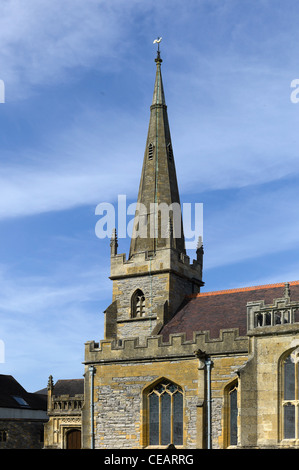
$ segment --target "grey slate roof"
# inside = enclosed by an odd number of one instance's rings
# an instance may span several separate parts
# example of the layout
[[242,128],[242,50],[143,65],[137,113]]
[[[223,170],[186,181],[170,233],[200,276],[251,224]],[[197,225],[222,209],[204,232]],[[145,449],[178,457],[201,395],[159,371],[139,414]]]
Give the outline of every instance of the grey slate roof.
[[31,409],[34,410],[47,410],[47,396],[42,394],[34,393],[30,393],[25,390],[11,375],[0,374],[0,407],[5,408]]
[[[209,292],[191,295],[186,300],[174,317],[163,327],[160,333],[163,337],[163,341],[168,341],[170,334],[185,333],[187,340],[193,340],[193,332],[209,331],[211,338],[218,338],[220,334],[220,330],[235,328],[239,329],[239,336],[247,335],[247,310],[246,306],[247,302],[264,300],[266,304],[271,304],[273,300],[284,296],[285,283],[278,283],[275,284],[247,287],[215,292]],[[290,291],[291,301],[299,301],[299,281],[293,281],[289,283],[290,287]],[[299,315],[294,321],[299,322]]]
[[55,383],[53,393],[54,396],[66,395],[73,396],[79,394],[84,394],[84,379],[67,379],[63,380],[59,380]]

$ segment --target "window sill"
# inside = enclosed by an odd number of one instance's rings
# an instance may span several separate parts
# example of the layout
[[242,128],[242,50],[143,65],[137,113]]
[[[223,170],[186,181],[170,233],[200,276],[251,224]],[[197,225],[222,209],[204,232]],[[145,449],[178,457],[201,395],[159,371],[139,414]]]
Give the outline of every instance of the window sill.
[[290,445],[294,446],[299,447],[299,439],[283,439],[280,443],[282,447],[289,447]]
[[126,319],[121,320],[117,320],[117,323],[125,323],[138,321],[155,320],[157,318],[156,315],[151,316],[138,317]]
[[[149,445],[144,447],[144,449],[150,449],[148,450],[159,449],[167,449],[172,450],[169,448],[169,444],[167,445]],[[176,446],[172,447],[174,449],[184,449],[184,446],[182,445],[174,445]]]

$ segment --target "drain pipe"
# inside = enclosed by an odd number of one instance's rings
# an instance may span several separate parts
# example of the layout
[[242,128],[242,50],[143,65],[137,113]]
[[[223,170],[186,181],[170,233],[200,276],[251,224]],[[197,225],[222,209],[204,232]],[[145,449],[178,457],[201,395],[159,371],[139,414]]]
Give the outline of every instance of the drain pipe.
[[207,444],[207,448],[211,450],[211,440],[212,442],[211,435],[212,428],[211,409],[211,368],[213,364],[213,363],[210,357],[206,358],[205,363],[207,370],[207,418],[208,422],[207,423],[208,427]]
[[90,376],[90,431],[91,443],[90,448],[94,450],[94,374],[95,370],[94,366],[90,366],[89,368]]

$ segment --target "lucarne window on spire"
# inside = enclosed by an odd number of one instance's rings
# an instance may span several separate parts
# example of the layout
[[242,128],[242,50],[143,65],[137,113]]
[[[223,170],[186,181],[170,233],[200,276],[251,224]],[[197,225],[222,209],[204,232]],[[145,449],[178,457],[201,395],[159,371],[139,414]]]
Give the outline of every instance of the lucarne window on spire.
[[171,143],[168,143],[167,148],[168,157],[171,162],[173,158],[173,152]]
[[151,142],[148,147],[148,158],[151,160],[153,158],[153,154],[154,148]]

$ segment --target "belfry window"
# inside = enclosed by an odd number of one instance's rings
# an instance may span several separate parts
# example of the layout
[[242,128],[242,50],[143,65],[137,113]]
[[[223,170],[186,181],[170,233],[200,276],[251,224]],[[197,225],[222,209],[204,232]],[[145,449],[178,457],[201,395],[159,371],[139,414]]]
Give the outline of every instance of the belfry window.
[[150,160],[154,158],[153,157],[154,148],[151,142],[148,147],[148,157]]
[[145,311],[145,297],[143,293],[140,289],[137,289],[133,295],[132,297],[131,306],[131,314],[132,318],[145,316],[144,315]]
[[288,355],[283,361],[282,374],[283,378],[282,383],[282,424],[282,433],[283,439],[299,439],[299,373],[298,369],[299,365],[299,348],[297,348]]
[[167,446],[170,444],[179,445],[183,445],[183,393],[181,388],[177,385],[167,380],[161,382],[151,389],[149,391],[147,395],[148,419],[148,445]]

